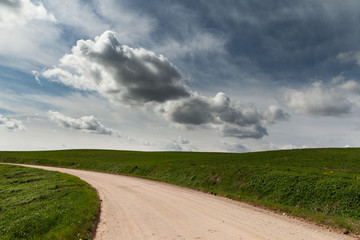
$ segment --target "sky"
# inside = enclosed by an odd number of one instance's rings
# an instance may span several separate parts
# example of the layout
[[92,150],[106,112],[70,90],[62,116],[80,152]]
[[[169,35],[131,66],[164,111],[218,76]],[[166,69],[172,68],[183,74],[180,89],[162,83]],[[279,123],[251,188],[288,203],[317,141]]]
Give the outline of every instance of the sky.
[[358,0],[294,1],[290,0],[196,1],[85,0],[0,0],[0,150],[44,150],[85,148],[154,151],[246,152],[283,149],[329,147],[359,147],[360,113],[360,4]]

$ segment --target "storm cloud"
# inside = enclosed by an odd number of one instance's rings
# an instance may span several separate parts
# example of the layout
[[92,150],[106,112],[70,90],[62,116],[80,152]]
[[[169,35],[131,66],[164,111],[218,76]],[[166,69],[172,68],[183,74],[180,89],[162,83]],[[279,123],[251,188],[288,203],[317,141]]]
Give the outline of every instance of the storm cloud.
[[48,116],[50,120],[65,128],[77,130],[84,132],[95,133],[93,134],[113,135],[120,136],[120,134],[116,131],[112,129],[106,127],[93,116],[84,116],[80,118],[73,118],[65,115],[59,112],[57,112],[49,110],[48,112]]
[[93,41],[91,40],[78,40],[77,45],[72,48],[72,53],[66,55],[60,59],[60,66],[43,72],[41,75],[77,89],[92,91],[96,91],[113,102],[135,105],[151,102],[156,102],[160,103],[169,100],[177,99],[190,96],[189,90],[182,81],[182,77],[179,71],[162,55],[156,55],[152,52],[141,48],[132,48],[120,43],[114,32],[107,31]]
[[26,130],[24,125],[23,125],[21,121],[14,119],[10,119],[0,114],[0,127],[4,127],[8,130]]

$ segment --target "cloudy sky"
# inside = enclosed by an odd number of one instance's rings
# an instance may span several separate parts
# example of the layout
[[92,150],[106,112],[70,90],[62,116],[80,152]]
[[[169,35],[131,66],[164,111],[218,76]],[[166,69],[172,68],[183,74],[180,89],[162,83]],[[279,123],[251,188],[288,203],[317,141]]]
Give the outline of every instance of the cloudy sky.
[[91,148],[134,150],[217,151],[239,152],[310,147],[359,147],[360,114],[360,2],[356,0],[297,1],[287,0],[202,1],[78,0],[0,0],[0,150],[29,150]]

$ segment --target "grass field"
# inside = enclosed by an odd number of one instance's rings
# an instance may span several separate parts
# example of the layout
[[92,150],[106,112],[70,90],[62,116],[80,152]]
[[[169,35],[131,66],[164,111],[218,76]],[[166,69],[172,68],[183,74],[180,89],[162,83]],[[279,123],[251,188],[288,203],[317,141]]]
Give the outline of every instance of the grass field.
[[96,191],[87,184],[76,177],[60,173],[16,166],[0,165],[0,239],[31,239],[35,240],[52,239],[67,239],[91,239],[98,214],[99,204]]
[[152,152],[142,152],[99,150],[76,150],[33,152],[0,152],[0,161],[36,164],[67,167],[133,175],[176,184],[253,203],[254,204],[301,217],[319,223],[347,230],[358,235],[360,231],[360,149],[304,149],[299,150],[275,151],[237,154],[223,153]]

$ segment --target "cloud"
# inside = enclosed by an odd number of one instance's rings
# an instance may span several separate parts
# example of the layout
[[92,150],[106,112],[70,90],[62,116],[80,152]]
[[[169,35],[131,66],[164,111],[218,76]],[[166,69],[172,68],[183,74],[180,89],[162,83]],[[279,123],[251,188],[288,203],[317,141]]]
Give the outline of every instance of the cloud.
[[344,63],[355,63],[359,65],[360,65],[360,52],[358,51],[350,51],[348,52],[344,52],[340,53],[337,55],[337,59]]
[[325,86],[321,81],[317,81],[307,88],[301,89],[303,90],[298,90],[287,88],[282,89],[282,95],[279,101],[284,105],[292,110],[296,113],[315,116],[340,116],[352,113],[356,110],[356,105],[350,101],[346,94],[342,90],[349,91],[353,91],[352,86],[357,85],[354,81],[349,81],[339,85],[331,86]]
[[346,93],[352,93],[350,94],[360,95],[360,84],[354,80],[353,79],[347,80],[343,73],[340,73],[340,74],[332,78],[330,83],[334,86],[339,90]]
[[347,92],[350,92],[354,94],[360,95],[360,86],[356,81],[352,80],[347,80],[349,81],[346,81],[339,85],[338,88]]
[[182,81],[182,77],[179,71],[162,55],[157,56],[153,52],[140,48],[132,48],[121,44],[117,38],[114,32],[107,31],[93,41],[91,40],[78,40],[77,45],[72,48],[72,53],[66,55],[60,59],[60,66],[43,72],[43,76],[71,87],[83,90],[96,91],[113,102],[135,105],[151,102],[164,102],[168,100],[176,99],[189,96],[190,92]]
[[49,13],[40,1],[36,5],[29,0],[2,0],[0,3],[0,28],[9,28],[14,26],[18,24],[24,24],[29,21],[34,20],[43,20],[48,21],[55,22],[56,20],[53,14]]
[[[196,95],[180,100],[168,102],[164,107],[160,109],[160,112],[164,114],[168,120],[172,122],[189,126],[198,126],[218,130],[225,136],[240,138],[261,138],[267,134],[267,130],[262,124],[264,117],[261,113],[258,112],[254,105],[250,104],[246,105],[240,105],[232,104],[229,97],[220,91],[212,98]],[[275,121],[275,117],[273,117],[273,121]]]
[[22,130],[22,131],[26,130],[25,126],[23,125],[21,121],[13,119],[10,119],[0,114],[0,126],[2,126],[9,130]]
[[48,116],[50,120],[65,128],[73,129],[96,134],[113,135],[120,136],[120,134],[116,131],[112,129],[106,127],[93,116],[84,116],[78,119],[69,117],[59,112],[55,112],[50,110],[48,112]]
[[39,74],[40,75],[38,71],[32,71],[31,73],[33,74],[37,83],[41,86],[41,82],[39,78]]
[[265,123],[275,123],[278,121],[285,121],[290,119],[290,114],[281,109],[277,106],[273,105],[270,105],[268,109],[264,111],[263,116]]

